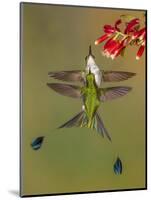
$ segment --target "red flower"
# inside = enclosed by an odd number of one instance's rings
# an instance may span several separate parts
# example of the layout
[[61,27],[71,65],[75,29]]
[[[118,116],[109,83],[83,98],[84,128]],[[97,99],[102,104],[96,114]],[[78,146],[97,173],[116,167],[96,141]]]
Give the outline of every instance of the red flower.
[[115,29],[120,32],[120,28],[119,30],[118,25],[122,23],[122,20],[120,19],[116,21],[114,27],[115,25]]
[[104,32],[107,33],[113,33],[117,30],[115,28],[109,25],[105,25],[104,28]]
[[104,46],[104,48],[103,55],[109,57],[113,59],[119,55],[123,49],[124,47],[125,49],[125,40],[121,41],[120,40],[116,40],[113,38],[108,41],[107,42]]
[[111,56],[112,60],[113,59],[119,55],[120,55],[123,49],[125,48],[124,41],[122,41],[119,45],[118,47]]
[[146,28],[145,27],[141,29],[140,30],[133,33],[132,38],[133,39],[138,39],[136,38],[140,37],[140,39],[144,39],[144,37],[146,34]]
[[95,41],[95,45],[97,45],[102,42],[106,40],[106,39],[110,37],[110,34],[106,34],[108,33],[105,34],[99,38]]
[[[131,20],[126,20],[128,21],[124,22],[125,27],[124,26],[123,33],[119,27],[119,25],[123,23],[123,21],[120,19],[119,19],[115,22],[114,26],[108,25],[104,25],[103,29],[105,34],[99,38],[95,41],[95,45],[97,45],[107,40],[104,46],[103,51],[103,55],[109,57],[113,59],[122,54],[123,49],[124,49],[129,45],[131,45],[140,46],[140,47],[137,53],[136,59],[139,59],[142,55],[144,51],[145,47],[146,39],[146,27],[140,29],[140,20],[137,18],[131,18]],[[128,16],[127,19],[129,19]]]
[[139,49],[136,56],[136,60],[139,60],[143,53],[145,48],[145,44],[142,44]]
[[134,32],[135,30],[135,29],[139,23],[139,19],[137,18],[136,18],[132,20],[128,23],[126,28],[124,32],[126,34],[130,32]]

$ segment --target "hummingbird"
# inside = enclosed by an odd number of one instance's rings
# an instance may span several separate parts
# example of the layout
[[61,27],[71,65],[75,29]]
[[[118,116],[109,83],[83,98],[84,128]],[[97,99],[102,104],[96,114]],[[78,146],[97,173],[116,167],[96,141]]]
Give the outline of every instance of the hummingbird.
[[60,128],[69,128],[74,126],[77,127],[86,127],[95,130],[99,133],[104,137],[104,134],[111,142],[111,137],[104,125],[104,124],[101,118],[98,113],[98,109],[101,105],[103,101],[104,102],[121,97],[125,95],[132,89],[131,87],[121,86],[113,87],[101,88],[97,86],[95,74],[91,72],[91,71],[90,67],[89,70],[85,77],[85,83],[83,86],[79,86],[67,84],[59,83],[47,83],[47,86],[52,89],[56,92],[62,95],[74,98],[82,99],[83,104],[82,106],[82,110],[68,121],[59,127]]
[[85,83],[86,81],[86,74],[88,74],[89,70],[93,73],[95,77],[95,81],[98,87],[100,87],[102,82],[115,82],[127,80],[127,79],[132,77],[137,74],[132,72],[118,71],[105,71],[99,68],[95,61],[95,57],[92,53],[91,44],[89,47],[89,52],[87,56],[85,57],[86,67],[85,65],[85,70],[81,70],[63,71],[50,72],[49,71],[48,76],[59,80],[70,82],[81,82]]

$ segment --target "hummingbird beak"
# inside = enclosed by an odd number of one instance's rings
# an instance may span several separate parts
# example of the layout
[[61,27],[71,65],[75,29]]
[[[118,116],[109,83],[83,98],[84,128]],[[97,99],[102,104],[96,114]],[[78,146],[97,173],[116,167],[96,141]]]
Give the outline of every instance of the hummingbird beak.
[[91,44],[89,47],[89,55],[93,55],[92,54]]
[[[89,58],[92,58],[95,59],[95,57],[92,53],[91,44],[89,47],[89,53],[85,58],[86,63],[88,63]],[[91,60],[92,60],[93,59],[91,59]]]
[[95,57],[92,53],[92,49],[90,44],[89,48],[89,52],[88,56],[92,56],[95,60]]

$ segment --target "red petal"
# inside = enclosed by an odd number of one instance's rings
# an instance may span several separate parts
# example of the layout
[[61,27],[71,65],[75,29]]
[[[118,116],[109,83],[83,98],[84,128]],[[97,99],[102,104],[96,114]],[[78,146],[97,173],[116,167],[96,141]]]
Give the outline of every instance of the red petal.
[[106,40],[110,35],[111,34],[105,34],[99,38],[95,41],[95,45],[97,45],[102,42]]
[[144,28],[144,31],[142,31],[139,37],[140,40],[145,40],[146,38],[146,28]]
[[118,25],[122,23],[122,21],[123,20],[119,19],[115,22],[115,26],[114,24],[116,30],[120,32],[120,28],[119,30]]
[[145,48],[145,45],[141,45],[137,53],[136,58],[138,60],[139,60],[143,53]]
[[114,42],[111,43],[104,51],[105,54],[109,56],[113,55],[117,49],[118,49],[120,45],[119,41],[113,40]]
[[123,47],[121,47],[120,43],[116,48],[112,50],[111,54],[111,58],[114,59],[117,55],[118,54],[119,55]]
[[128,39],[123,40],[121,43],[120,42],[117,48],[113,51],[112,52],[111,58],[113,59],[119,55],[120,55],[120,54],[124,47],[125,49],[126,45],[126,42],[124,42]]
[[115,37],[113,37],[111,38],[106,42],[104,46],[104,50],[111,47],[111,46],[115,46],[113,45],[117,43],[113,38]]
[[133,33],[132,38],[133,39],[135,39],[139,37],[142,37],[143,40],[143,38],[146,33],[146,28],[145,27],[141,29],[140,30]]
[[120,47],[120,43],[118,41],[113,47],[108,50],[110,50],[110,54],[114,54],[116,50]]
[[130,32],[134,31],[134,28],[137,27],[135,26],[139,24],[139,20],[140,19],[136,18],[132,20],[127,24],[127,26],[125,30],[125,34],[129,33]]
[[104,28],[104,32],[107,33],[114,33],[115,32],[115,28],[110,25],[105,25]]
[[126,47],[124,45],[122,46],[120,46],[114,54],[114,58],[118,56],[119,54],[120,56],[120,54],[124,47],[125,49]]

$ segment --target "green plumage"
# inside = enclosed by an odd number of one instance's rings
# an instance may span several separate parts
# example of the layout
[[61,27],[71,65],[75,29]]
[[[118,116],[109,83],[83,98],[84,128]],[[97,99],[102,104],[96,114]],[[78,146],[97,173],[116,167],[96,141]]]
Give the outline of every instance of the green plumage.
[[93,128],[94,126],[95,119],[94,121],[94,119],[95,113],[98,108],[100,104],[100,102],[98,96],[98,89],[95,83],[94,75],[92,74],[88,74],[86,77],[86,86],[82,88],[82,93],[84,101],[85,111],[88,121],[87,119],[87,127],[89,128]]

